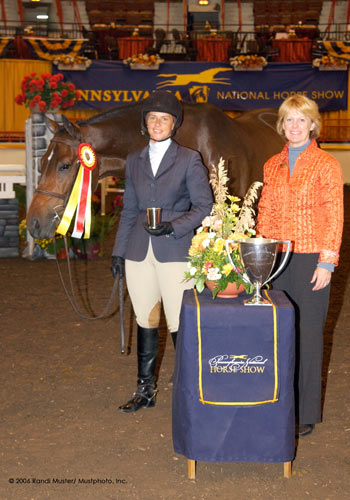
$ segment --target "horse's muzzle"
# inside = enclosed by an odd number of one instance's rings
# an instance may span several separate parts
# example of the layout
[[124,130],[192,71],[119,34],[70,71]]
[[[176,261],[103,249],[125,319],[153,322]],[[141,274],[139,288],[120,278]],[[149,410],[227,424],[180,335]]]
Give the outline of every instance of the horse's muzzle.
[[53,237],[55,233],[55,230],[58,220],[52,219],[46,224],[42,224],[38,217],[28,217],[27,222],[27,228],[32,237],[38,239],[48,239]]

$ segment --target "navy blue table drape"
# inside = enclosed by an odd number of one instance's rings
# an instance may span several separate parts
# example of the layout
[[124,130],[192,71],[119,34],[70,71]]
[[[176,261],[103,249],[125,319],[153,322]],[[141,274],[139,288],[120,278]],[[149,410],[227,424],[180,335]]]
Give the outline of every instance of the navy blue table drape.
[[294,459],[294,393],[293,386],[295,357],[294,348],[294,309],[284,293],[279,291],[271,291],[267,293],[274,307],[254,306],[243,306],[243,300],[248,297],[244,294],[235,299],[212,299],[210,292],[205,289],[201,295],[189,289],[184,293],[176,352],[173,394],[173,442],[175,451],[191,460],[222,462],[288,462]]

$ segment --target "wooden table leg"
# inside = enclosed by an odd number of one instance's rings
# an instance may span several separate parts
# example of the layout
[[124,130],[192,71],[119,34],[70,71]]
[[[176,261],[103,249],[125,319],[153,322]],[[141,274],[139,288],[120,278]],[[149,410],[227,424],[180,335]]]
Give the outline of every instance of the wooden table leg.
[[188,468],[188,479],[195,479],[196,473],[196,461],[194,460],[189,459],[187,460]]
[[290,479],[292,475],[291,472],[292,462],[290,461],[288,462],[284,462],[284,477]]

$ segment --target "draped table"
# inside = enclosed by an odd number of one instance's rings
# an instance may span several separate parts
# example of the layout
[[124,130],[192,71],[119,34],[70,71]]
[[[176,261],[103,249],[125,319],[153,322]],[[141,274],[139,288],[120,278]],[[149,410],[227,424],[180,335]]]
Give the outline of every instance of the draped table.
[[272,42],[272,48],[278,48],[279,52],[279,56],[273,59],[276,61],[283,62],[311,62],[311,52],[312,40],[305,38],[300,39],[298,38],[293,38],[289,39],[274,39]]
[[197,57],[197,61],[213,62],[217,61],[221,62],[228,61],[228,50],[231,44],[231,40],[227,38],[215,37],[204,37],[196,40],[195,42],[195,46],[198,52]]
[[118,38],[119,59],[126,59],[133,56],[133,55],[144,54],[149,46],[153,44],[153,39],[149,37],[124,37],[122,38]]
[[295,427],[294,416],[294,391],[293,387],[295,355],[294,350],[294,308],[282,291],[269,291],[268,296],[274,306],[244,306],[243,301],[247,297],[245,293],[234,299],[213,299],[208,289],[199,294],[193,289],[184,292],[176,351],[173,393],[172,427],[174,451],[188,458],[188,477],[195,479],[195,461],[218,462],[284,462],[284,477],[291,477],[291,462],[294,457]]

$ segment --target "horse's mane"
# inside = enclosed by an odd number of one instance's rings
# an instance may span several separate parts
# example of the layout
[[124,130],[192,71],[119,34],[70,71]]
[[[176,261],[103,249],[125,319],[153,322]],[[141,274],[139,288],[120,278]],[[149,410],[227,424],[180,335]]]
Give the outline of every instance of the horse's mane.
[[[143,101],[136,103],[128,104],[112,108],[101,112],[85,120],[77,121],[78,125],[91,125],[100,123],[102,121],[112,119],[117,116],[121,115],[124,111],[128,111],[132,110],[138,112],[141,106]],[[207,103],[193,103],[182,101],[183,107],[191,108],[193,109],[198,108],[198,109],[202,108],[207,109],[211,107],[214,108],[216,107],[211,104]]]
[[97,114],[85,120],[78,121],[78,125],[91,125],[99,123],[102,121],[112,119],[116,116],[122,113],[126,110],[132,110],[137,111],[142,104],[142,102],[138,103],[128,104],[116,107],[110,109]]

